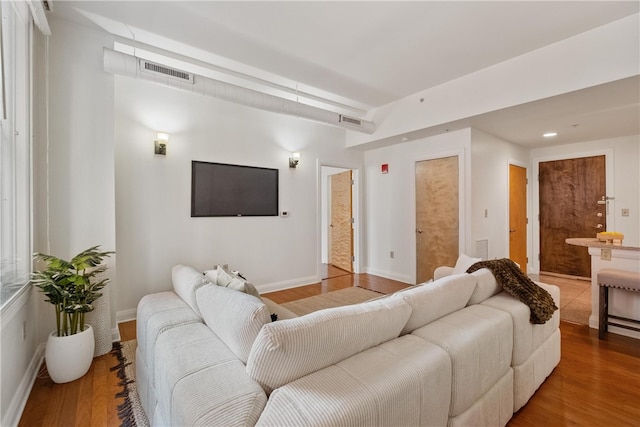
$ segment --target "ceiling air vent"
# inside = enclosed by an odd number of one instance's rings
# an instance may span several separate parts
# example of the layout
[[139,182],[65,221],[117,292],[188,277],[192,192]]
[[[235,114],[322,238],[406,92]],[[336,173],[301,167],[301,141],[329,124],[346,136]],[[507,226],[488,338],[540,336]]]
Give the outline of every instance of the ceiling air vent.
[[339,122],[349,124],[355,126],[361,127],[363,122],[359,119],[354,118],[342,115],[340,115],[339,118]]
[[140,59],[140,67],[141,71],[152,74],[160,74],[167,77],[183,82],[193,84],[194,82],[194,78],[193,74],[159,64],[144,60]]

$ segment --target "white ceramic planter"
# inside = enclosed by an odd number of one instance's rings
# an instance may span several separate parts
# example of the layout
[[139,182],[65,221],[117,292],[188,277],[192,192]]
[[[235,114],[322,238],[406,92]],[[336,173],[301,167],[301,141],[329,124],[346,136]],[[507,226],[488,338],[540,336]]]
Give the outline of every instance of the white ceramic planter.
[[93,328],[87,324],[84,331],[74,335],[58,337],[55,331],[50,334],[46,346],[45,358],[48,372],[52,380],[57,383],[64,383],[76,380],[86,374],[90,368],[94,353],[95,344]]

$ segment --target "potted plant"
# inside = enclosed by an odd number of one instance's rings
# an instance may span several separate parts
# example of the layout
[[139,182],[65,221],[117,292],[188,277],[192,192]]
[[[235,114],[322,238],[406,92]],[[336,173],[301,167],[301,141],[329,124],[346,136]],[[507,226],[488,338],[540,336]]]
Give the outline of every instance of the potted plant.
[[99,291],[109,282],[109,278],[99,277],[107,268],[102,262],[104,258],[108,257],[114,252],[101,252],[98,246],[94,246],[81,252],[68,261],[47,254],[35,253],[34,258],[46,263],[46,268],[32,274],[32,284],[47,296],[47,301],[54,306],[56,318],[56,330],[49,335],[46,347],[45,358],[49,374],[54,382],[61,383],[72,381],[83,376],[89,369],[93,356],[95,343],[93,331],[90,325],[84,325],[85,313],[93,310],[92,303],[102,295]]

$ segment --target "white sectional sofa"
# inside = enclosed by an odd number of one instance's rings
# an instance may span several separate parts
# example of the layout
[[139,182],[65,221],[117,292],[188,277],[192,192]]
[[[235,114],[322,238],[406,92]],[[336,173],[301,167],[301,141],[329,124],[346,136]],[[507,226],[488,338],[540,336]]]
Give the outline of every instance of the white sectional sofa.
[[[529,308],[501,290],[489,270],[483,269],[470,274],[450,274],[454,269],[442,267],[436,271],[437,280],[361,304],[318,311],[299,318],[268,300],[219,285],[216,277],[210,271],[207,276],[187,266],[175,266],[173,271],[174,291],[147,295],[139,303],[137,317],[136,381],[141,403],[152,425],[223,425],[296,426],[311,425],[414,426],[460,425],[504,426],[515,412],[524,405],[560,360],[559,311],[543,325],[529,324]],[[554,286],[539,284],[551,293],[558,306],[559,290]],[[279,312],[279,321],[270,321],[273,312]]]

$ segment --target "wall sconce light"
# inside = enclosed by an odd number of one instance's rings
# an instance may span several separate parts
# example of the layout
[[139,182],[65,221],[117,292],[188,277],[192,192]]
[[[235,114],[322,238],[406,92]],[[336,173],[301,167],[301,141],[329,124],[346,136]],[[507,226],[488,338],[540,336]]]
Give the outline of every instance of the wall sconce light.
[[154,151],[156,155],[166,155],[166,150],[169,139],[169,135],[168,133],[158,132],[157,134],[157,138],[154,142],[155,147],[155,151]]
[[289,158],[289,167],[292,168],[296,168],[300,160],[300,153],[298,152],[293,152]]

